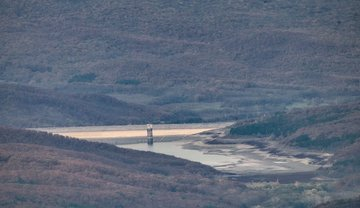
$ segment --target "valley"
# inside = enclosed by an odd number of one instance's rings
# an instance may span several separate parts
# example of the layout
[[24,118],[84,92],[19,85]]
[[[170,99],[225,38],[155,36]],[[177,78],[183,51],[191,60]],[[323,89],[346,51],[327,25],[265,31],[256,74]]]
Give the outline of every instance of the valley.
[[[339,151],[328,150],[331,154],[321,151],[288,146],[269,137],[231,137],[229,126],[234,128],[240,124],[226,123],[160,125],[160,129],[175,130],[184,134],[180,136],[171,134],[156,137],[156,125],[154,125],[155,141],[152,147],[147,145],[145,137],[124,137],[129,130],[145,132],[145,125],[125,126],[76,127],[38,129],[34,131],[4,128],[0,128],[0,181],[6,189],[0,189],[2,193],[2,207],[23,206],[36,206],[46,201],[46,206],[86,206],[90,207],[105,206],[113,207],[118,205],[140,207],[145,203],[150,207],[158,207],[180,198],[176,207],[198,206],[237,207],[239,203],[248,206],[258,206],[269,207],[290,205],[294,206],[298,204],[309,207],[324,203],[331,204],[333,199],[343,199],[345,203],[358,203],[356,198],[359,192],[356,180],[356,170],[344,172],[337,171],[339,161],[350,161],[353,155],[348,155],[349,151],[357,151],[357,143]],[[124,136],[74,139],[50,133],[57,133],[113,131],[120,129]],[[211,130],[194,134],[189,130],[192,125],[192,130],[201,131],[206,127]],[[352,200],[344,200],[344,192]],[[156,203],[149,205],[150,201],[156,198]],[[144,197],[148,191],[152,192],[149,197]],[[281,201],[276,201],[276,197],[282,197]],[[106,142],[111,144],[99,143],[94,141]]]
[[[147,123],[184,123],[230,121],[257,117],[299,107],[313,107],[354,101],[358,99],[360,78],[359,69],[359,2],[354,0],[340,1],[321,0],[316,2],[305,0],[292,4],[287,1],[256,1],[232,2],[227,0],[204,2],[169,2],[161,0],[135,2],[128,0],[115,1],[109,0],[102,4],[95,0],[68,0],[64,2],[53,0],[44,5],[41,0],[17,1],[4,0],[1,4],[0,27],[0,83],[4,89],[13,88],[10,84],[23,86],[22,92],[15,90],[11,91],[14,97],[21,96],[44,107],[44,111],[24,110],[22,100],[7,98],[6,92],[0,91],[0,96],[9,102],[2,104],[3,123],[14,126],[33,127],[107,125],[117,125]],[[109,101],[112,107],[131,110],[131,115],[119,110],[115,116],[110,113]],[[24,111],[24,120],[17,119],[16,111]],[[37,91],[37,96],[32,97],[26,90]],[[147,108],[148,116],[140,113],[143,108]],[[52,99],[40,99],[48,96]],[[135,110],[131,105],[139,106]],[[80,110],[86,111],[79,115]],[[79,109],[79,104],[85,108]]]
[[[0,207],[44,207],[93,208],[97,207],[134,208],[271,208],[275,207],[312,208],[339,208],[360,207],[360,0],[237,0],[204,0],[200,1],[178,0],[0,0]],[[153,124],[154,139],[147,140],[146,124]]]
[[227,128],[234,123],[198,123],[194,124],[172,124],[154,125],[154,145],[150,146],[146,144],[146,125],[110,126],[77,127],[59,128],[48,128],[32,129],[38,131],[44,131],[65,136],[69,136],[90,141],[95,141],[115,144],[121,147],[170,155],[184,159],[201,163],[212,167],[225,173],[244,175],[308,172],[314,171],[320,167],[319,164],[329,158],[331,154],[322,153],[312,154],[312,156],[317,155],[317,159],[304,157],[300,158],[296,157],[294,152],[290,155],[277,155],[260,149],[255,146],[247,144],[208,144],[208,142],[222,135],[226,135]]

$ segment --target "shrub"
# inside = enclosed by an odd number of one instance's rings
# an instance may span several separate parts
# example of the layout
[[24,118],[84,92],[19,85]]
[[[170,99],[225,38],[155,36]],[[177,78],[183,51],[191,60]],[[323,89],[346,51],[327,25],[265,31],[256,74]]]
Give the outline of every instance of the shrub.
[[122,80],[118,80],[116,83],[116,84],[127,85],[139,85],[141,82],[139,80],[129,79],[120,79]]
[[69,83],[78,82],[91,82],[95,80],[97,76],[95,73],[85,73],[87,74],[82,74],[74,75],[69,81]]

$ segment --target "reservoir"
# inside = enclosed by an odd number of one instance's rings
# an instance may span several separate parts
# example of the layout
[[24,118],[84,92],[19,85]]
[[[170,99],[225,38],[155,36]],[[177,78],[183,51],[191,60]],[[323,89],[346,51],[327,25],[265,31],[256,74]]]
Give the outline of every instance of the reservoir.
[[165,142],[155,142],[153,146],[149,146],[142,143],[117,145],[120,147],[144,151],[148,151],[175,156],[181,158],[197,162],[214,167],[216,169],[225,172],[244,175],[253,174],[270,174],[285,173],[304,172],[316,170],[319,166],[311,164],[311,158],[303,158],[301,159],[293,157],[279,156],[272,155],[266,151],[262,151],[253,146],[244,144],[232,144],[226,145],[208,144],[204,143],[204,139],[195,136],[190,138],[176,140]]
[[153,125],[154,133],[154,145],[147,145],[146,140],[146,125],[108,126],[71,127],[59,128],[46,128],[32,129],[39,131],[44,131],[91,141],[96,141],[114,144],[119,147],[143,151],[149,151],[157,153],[165,154],[197,162],[211,166],[220,171],[242,175],[259,174],[266,174],[289,173],[313,171],[320,167],[313,162],[311,158],[299,158],[288,156],[283,156],[275,155],[251,145],[245,144],[207,144],[207,141],[226,134],[226,127],[233,123],[206,123],[204,124],[165,124]]

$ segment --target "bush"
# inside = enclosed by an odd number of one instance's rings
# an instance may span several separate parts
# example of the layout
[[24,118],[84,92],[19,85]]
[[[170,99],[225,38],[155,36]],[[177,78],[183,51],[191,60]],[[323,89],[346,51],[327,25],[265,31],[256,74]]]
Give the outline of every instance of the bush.
[[95,73],[85,73],[87,74],[82,74],[74,75],[69,81],[69,83],[78,82],[91,82],[95,80],[97,76]]
[[336,146],[343,146],[347,144],[353,144],[359,137],[359,135],[355,134],[351,134],[349,135],[344,135],[340,137],[326,138],[320,138],[312,139],[307,135],[302,135],[298,137],[293,141],[293,145],[301,147],[318,148],[328,148]]
[[115,83],[117,84],[128,85],[139,85],[141,82],[139,80],[129,79],[121,79],[123,80],[119,80]]

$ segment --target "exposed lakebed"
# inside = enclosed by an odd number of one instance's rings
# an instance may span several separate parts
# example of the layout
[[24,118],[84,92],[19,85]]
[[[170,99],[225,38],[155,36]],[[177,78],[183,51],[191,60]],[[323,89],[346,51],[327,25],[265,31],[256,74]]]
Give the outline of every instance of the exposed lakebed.
[[187,139],[182,139],[174,141],[164,142],[158,142],[151,146],[144,143],[118,145],[121,147],[144,151],[150,151],[170,155],[181,158],[202,163],[213,167],[218,170],[231,173],[240,174],[264,174],[283,173],[304,172],[316,170],[319,166],[311,163],[313,161],[309,158],[298,158],[286,156],[280,156],[272,155],[268,152],[257,149],[255,146],[243,144],[227,144],[229,145],[208,144],[204,143],[204,139],[194,136]]
[[[154,145],[146,145],[146,125],[82,127],[58,128],[44,128],[35,130],[51,132],[57,134],[95,141],[99,141],[114,144],[120,147],[144,151],[150,151],[163,154],[171,155],[181,158],[202,163],[213,167],[218,170],[241,175],[260,174],[270,174],[287,173],[306,172],[313,171],[320,167],[312,158],[305,157],[301,158],[285,155],[277,155],[252,145],[239,143],[233,144],[209,144],[205,142],[224,133],[222,129],[232,123],[213,123],[209,124],[176,124],[154,125]],[[212,133],[206,134],[198,134],[205,131],[213,131]]]

